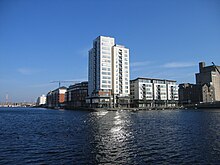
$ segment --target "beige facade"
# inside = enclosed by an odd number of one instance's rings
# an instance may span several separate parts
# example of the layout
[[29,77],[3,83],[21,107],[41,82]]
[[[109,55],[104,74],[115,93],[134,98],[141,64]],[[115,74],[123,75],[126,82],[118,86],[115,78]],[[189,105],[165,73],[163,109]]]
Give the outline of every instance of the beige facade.
[[[207,86],[208,87],[203,87],[203,93],[204,97],[203,102],[207,102],[220,101],[220,74],[218,70],[220,70],[220,66],[205,66],[205,64],[204,62],[200,62],[199,65],[199,73],[196,73],[196,84],[204,86],[205,83]],[[208,93],[205,93],[206,92]]]

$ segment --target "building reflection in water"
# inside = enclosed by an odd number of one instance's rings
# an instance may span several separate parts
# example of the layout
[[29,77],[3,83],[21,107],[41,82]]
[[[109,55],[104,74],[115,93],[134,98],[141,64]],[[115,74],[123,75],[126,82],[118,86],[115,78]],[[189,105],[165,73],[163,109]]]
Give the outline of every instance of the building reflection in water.
[[96,155],[95,155],[97,162],[104,163],[108,163],[112,162],[119,163],[129,163],[134,154],[132,150],[132,145],[134,137],[131,130],[130,131],[131,127],[132,124],[130,119],[130,115],[127,114],[129,113],[123,113],[123,111],[111,112],[106,112],[96,112],[96,119],[97,117],[96,123],[98,127],[97,131],[99,131],[95,133],[95,137],[96,150],[95,148]]

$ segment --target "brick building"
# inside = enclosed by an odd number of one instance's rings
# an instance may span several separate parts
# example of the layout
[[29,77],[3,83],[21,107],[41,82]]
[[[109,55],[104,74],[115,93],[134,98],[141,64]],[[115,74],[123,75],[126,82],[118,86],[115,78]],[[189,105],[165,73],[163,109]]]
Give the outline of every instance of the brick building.
[[48,92],[47,97],[47,107],[52,108],[57,108],[64,107],[65,98],[65,94],[67,90],[67,88],[63,86],[63,87],[58,88],[52,91]]

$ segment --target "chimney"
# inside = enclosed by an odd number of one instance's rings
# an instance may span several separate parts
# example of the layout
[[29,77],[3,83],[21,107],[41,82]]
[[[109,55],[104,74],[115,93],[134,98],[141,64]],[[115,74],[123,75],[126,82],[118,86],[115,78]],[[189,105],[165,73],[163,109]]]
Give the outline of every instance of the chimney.
[[199,72],[201,73],[203,69],[205,66],[205,62],[200,62],[199,65]]

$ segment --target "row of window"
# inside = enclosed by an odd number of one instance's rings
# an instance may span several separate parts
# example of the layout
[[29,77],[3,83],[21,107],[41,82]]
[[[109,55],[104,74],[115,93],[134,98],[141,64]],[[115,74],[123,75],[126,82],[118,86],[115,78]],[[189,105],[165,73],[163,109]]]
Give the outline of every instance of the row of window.
[[102,50],[105,50],[110,51],[110,47],[106,47],[104,46],[103,45]]
[[[128,90],[126,90],[123,92],[128,94]],[[118,91],[120,90],[116,89],[116,93],[120,92]]]
[[111,68],[103,67],[102,66],[102,70],[105,71],[111,71]]
[[111,67],[111,63],[102,63],[102,66]]
[[168,93],[164,92],[156,92],[156,95],[166,95]]
[[[116,65],[116,68],[123,68],[118,66],[120,65]],[[124,66],[124,69],[128,69],[128,66]]]
[[111,59],[111,56],[107,55],[102,55],[102,59],[103,58]]
[[114,45],[113,41],[106,40],[106,41],[102,39],[101,45],[106,46]]
[[110,63],[112,61],[107,59],[102,59],[102,62],[105,62]]
[[[126,80],[125,85],[128,85],[128,82]],[[117,84],[120,82],[116,81],[116,85]]]
[[111,81],[103,80],[102,79],[102,83],[112,84],[111,83]]
[[106,54],[110,55],[112,53],[109,51],[102,51],[102,54]]
[[117,62],[119,60],[124,61],[128,61],[128,58],[123,58],[124,59],[122,60],[122,58],[117,58],[116,59]]
[[[126,81],[128,81],[128,74],[127,74],[122,75],[126,78],[123,79]],[[117,72],[116,76],[116,80],[119,80],[119,76]],[[121,79],[121,76],[120,77]]]
[[[150,95],[152,95],[152,92],[145,92],[145,94]],[[143,93],[144,92],[140,92],[141,96]]]
[[105,76],[103,76],[102,79],[111,79],[111,77]]
[[102,72],[102,75],[111,75],[111,72]]
[[110,90],[111,86],[112,85],[108,85],[102,84],[102,88],[109,88]]
[[[125,86],[125,89],[129,89],[129,87],[127,86]],[[119,85],[116,85],[116,88],[119,88]]]
[[[117,61],[116,60],[116,65],[119,64],[123,64]],[[128,64],[127,60],[125,63],[124,61],[124,65],[128,65]]]

